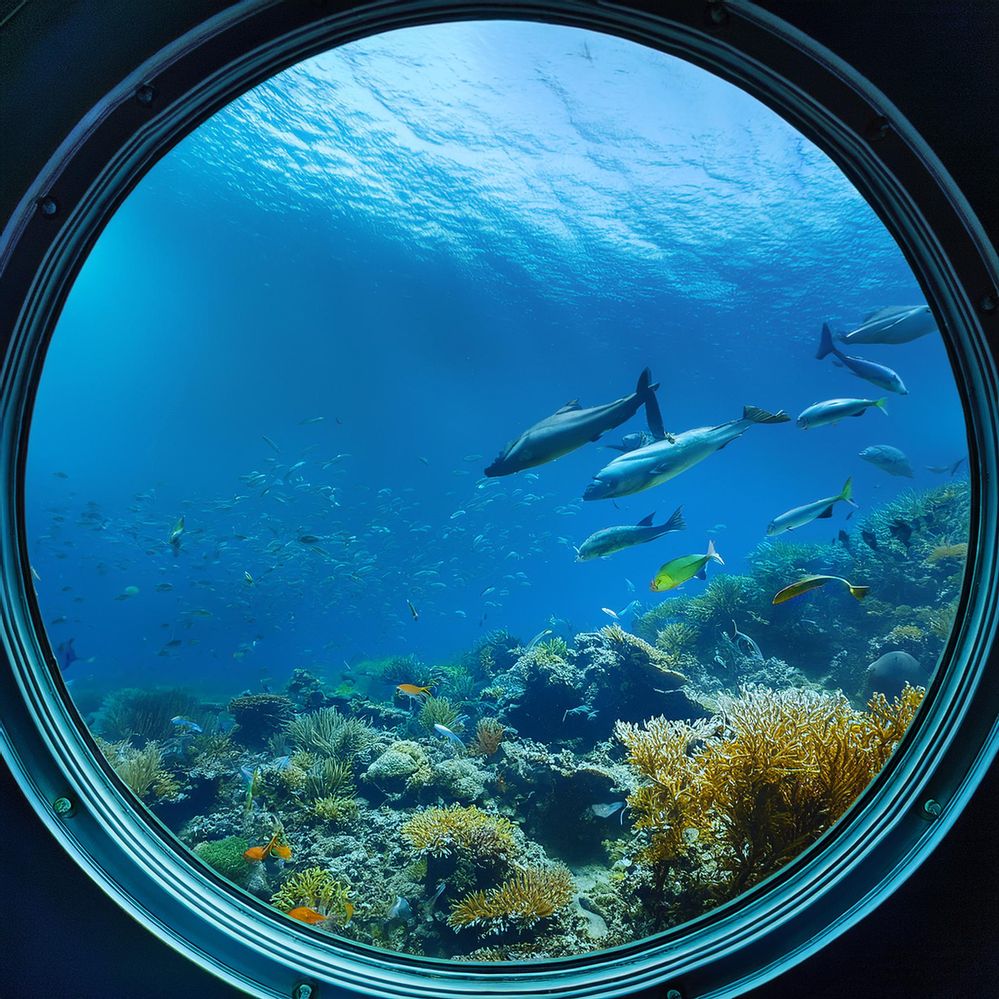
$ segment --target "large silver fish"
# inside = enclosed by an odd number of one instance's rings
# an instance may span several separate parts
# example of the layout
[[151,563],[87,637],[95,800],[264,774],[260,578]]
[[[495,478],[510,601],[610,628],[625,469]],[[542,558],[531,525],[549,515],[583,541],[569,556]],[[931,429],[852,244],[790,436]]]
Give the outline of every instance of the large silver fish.
[[655,394],[658,384],[651,384],[651,372],[647,367],[640,375],[635,392],[609,404],[583,409],[576,400],[568,403],[551,416],[533,425],[508,445],[485,471],[484,475],[492,477],[505,475],[550,462],[571,452],[622,424],[644,405],[650,430],[657,439],[663,439],[666,435]]
[[912,478],[914,474],[910,463],[904,452],[892,446],[883,444],[867,447],[858,454],[860,458],[867,461],[891,475]]
[[606,528],[596,532],[586,539],[579,547],[576,561],[582,562],[600,557],[605,557],[630,547],[652,541],[664,534],[685,529],[686,526],[682,514],[682,508],[678,507],[666,522],[654,527],[652,521],[655,514],[651,514],[636,525],[617,526]]
[[869,407],[876,407],[886,412],[886,399],[871,400],[847,398],[849,399],[834,399],[816,403],[804,410],[797,419],[797,426],[803,429],[809,429],[827,425],[832,425],[844,418],[861,416]]
[[877,310],[866,317],[861,325],[839,337],[842,342],[849,344],[896,344],[905,343],[937,331],[937,323],[927,305],[917,306],[892,306]]
[[832,353],[840,365],[847,368],[856,375],[886,390],[904,395],[909,393],[899,375],[890,368],[856,356],[844,354],[834,345],[828,324],[823,324],[819,348],[815,357],[820,360]]
[[772,536],[801,527],[817,519],[823,519],[831,517],[835,502],[844,501],[855,507],[858,505],[852,500],[852,478],[848,478],[843,488],[839,494],[821,499],[790,510],[774,518],[767,529],[767,535]]
[[663,440],[618,456],[596,474],[584,493],[584,501],[629,495],[647,489],[672,478],[708,457],[744,433],[754,424],[769,424],[786,422],[791,418],[782,411],[774,414],[753,406],[745,406],[743,417],[718,426],[696,428],[676,435],[673,441]]

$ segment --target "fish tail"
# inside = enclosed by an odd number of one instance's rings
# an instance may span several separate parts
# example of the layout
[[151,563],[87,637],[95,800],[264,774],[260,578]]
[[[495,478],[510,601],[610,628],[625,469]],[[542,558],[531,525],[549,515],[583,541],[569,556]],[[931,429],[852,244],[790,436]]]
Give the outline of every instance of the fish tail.
[[859,600],[863,600],[869,591],[869,586],[858,586],[850,585],[849,590],[852,596],[859,601]]
[[887,415],[887,409],[886,405],[887,401],[887,397],[883,397],[875,401],[874,405]]
[[782,410],[775,413],[770,412],[755,406],[749,405],[745,405],[743,413],[743,419],[748,420],[754,423],[767,424],[783,423],[789,421],[790,417]]
[[645,404],[647,422],[650,431],[657,440],[665,439],[666,433],[661,412],[654,392],[659,388],[659,383],[651,384],[651,370],[647,366],[641,373],[636,388],[636,395],[641,403]]
[[830,353],[837,353],[836,347],[834,346],[830,329],[828,323],[824,323],[822,329],[819,346],[816,355],[816,359],[822,359]]
[[840,494],[838,498],[848,502],[852,507],[859,508],[857,503],[852,500],[852,477],[849,477],[846,481]]
[[716,550],[715,548],[713,539],[709,539],[708,549],[706,555],[720,564],[725,565],[724,560]]
[[672,531],[677,531],[686,529],[686,524],[682,512],[682,506],[678,506],[674,512],[664,524],[664,533]]

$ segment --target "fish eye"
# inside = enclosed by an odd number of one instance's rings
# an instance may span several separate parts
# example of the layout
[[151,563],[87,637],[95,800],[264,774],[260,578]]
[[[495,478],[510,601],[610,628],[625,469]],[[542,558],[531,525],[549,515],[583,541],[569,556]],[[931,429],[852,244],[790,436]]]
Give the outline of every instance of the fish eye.
[[[519,996],[639,993],[734,995],[803,959],[789,941],[829,944],[897,883],[940,843],[991,760],[996,679],[986,670],[999,581],[994,559],[999,403],[985,372],[994,352],[995,294],[964,196],[866,78],[778,20],[711,1],[700,17],[543,3],[517,21],[448,0],[440,5],[249,5],[145,46],[141,72],[125,77],[121,60],[91,59],[98,82],[65,95],[30,171],[18,164],[0,255],[12,308],[3,311],[1,617],[9,668],[0,679],[1,743],[19,787],[70,855],[127,912],[192,961],[251,995]],[[95,57],[132,35],[95,42]]]

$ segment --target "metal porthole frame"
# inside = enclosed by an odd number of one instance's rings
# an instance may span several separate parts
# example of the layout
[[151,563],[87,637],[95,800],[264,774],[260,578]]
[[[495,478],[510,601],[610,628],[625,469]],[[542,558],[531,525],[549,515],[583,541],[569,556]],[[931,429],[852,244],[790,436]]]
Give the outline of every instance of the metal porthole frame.
[[[909,876],[945,834],[982,778],[999,743],[999,664],[994,649],[998,588],[996,482],[999,420],[995,344],[999,342],[995,256],[972,213],[931,151],[887,99],[832,54],[749,2],[648,2],[418,0],[402,3],[244,1],[234,4],[163,46],[93,105],[38,173],[0,237],[2,367],[0,371],[0,610],[7,663],[0,673],[0,747],[22,789],[59,842],[106,893],[165,942],[221,978],[255,995],[304,999],[352,991],[387,997],[551,996],[610,998],[660,984],[669,999],[735,996],[801,960],[854,924]],[[105,223],[145,171],[186,133],[238,94],[307,56],[365,35],[409,25],[468,18],[543,20],[610,32],[685,58],[729,80],[766,103],[826,151],[862,192],[902,248],[941,324],[965,408],[969,434],[973,517],[969,564],[957,621],[939,673],[910,732],[884,772],[843,820],[802,856],[731,904],[650,940],[572,959],[519,964],[451,963],[379,951],[293,925],[199,866],[159,823],[136,804],[100,757],[64,689],[36,606],[26,548],[23,479],[31,408],[49,337],[74,276]]]

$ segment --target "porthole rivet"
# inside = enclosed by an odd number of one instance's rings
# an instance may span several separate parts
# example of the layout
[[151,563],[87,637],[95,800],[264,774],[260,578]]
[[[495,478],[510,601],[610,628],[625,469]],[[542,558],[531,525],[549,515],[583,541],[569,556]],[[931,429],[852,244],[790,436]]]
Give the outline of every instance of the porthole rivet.
[[885,116],[878,115],[870,121],[865,130],[865,137],[871,142],[879,141],[885,138],[891,130],[891,124]]
[[721,0],[708,0],[708,5],[707,10],[708,20],[714,25],[719,26],[726,23],[729,15]]
[[315,995],[313,986],[307,983],[299,983],[294,988],[292,992],[292,999],[311,999]]
[[995,295],[987,292],[979,301],[979,308],[982,312],[989,313],[996,311],[997,305],[997,301]]
[[922,809],[925,816],[932,819],[938,817],[942,811],[942,805],[934,799],[929,799],[923,803]]
[[153,103],[156,93],[155,88],[149,84],[142,84],[137,89],[135,93],[136,100],[142,105],[148,107]]
[[666,993],[665,999],[682,999],[682,995],[680,991],[676,989],[670,988]]
[[58,797],[54,801],[52,806],[55,814],[61,818],[67,818],[71,816],[74,810],[73,802],[68,797]]
[[52,217],[56,215],[58,211],[58,204],[54,198],[47,196],[38,199],[37,204],[38,208],[42,215],[48,217]]

